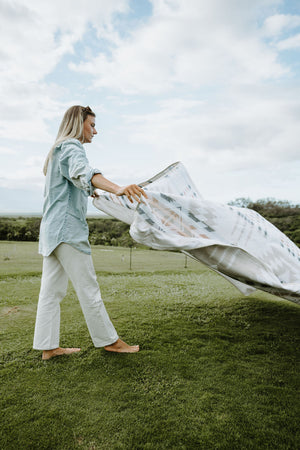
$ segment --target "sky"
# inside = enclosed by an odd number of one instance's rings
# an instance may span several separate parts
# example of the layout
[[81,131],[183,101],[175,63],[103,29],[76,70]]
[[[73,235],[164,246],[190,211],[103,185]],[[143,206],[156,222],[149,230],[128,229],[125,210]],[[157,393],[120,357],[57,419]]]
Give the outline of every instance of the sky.
[[[104,176],[120,185],[145,181],[177,160],[183,163],[202,196],[208,200],[224,203],[243,197],[253,200],[269,198],[300,204],[300,2],[295,0],[85,0],[0,0],[0,90],[1,98],[0,121],[0,213],[42,213],[44,177],[42,173],[43,162],[54,141],[64,112],[72,105],[90,106],[96,113],[97,135],[92,143],[85,146],[90,165],[101,170]],[[97,212],[89,201],[89,213]]]

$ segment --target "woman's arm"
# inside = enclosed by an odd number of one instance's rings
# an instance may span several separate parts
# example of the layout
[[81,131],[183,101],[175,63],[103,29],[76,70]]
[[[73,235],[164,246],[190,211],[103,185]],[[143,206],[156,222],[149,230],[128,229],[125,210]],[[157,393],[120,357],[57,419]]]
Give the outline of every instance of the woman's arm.
[[96,188],[98,188],[108,192],[110,192],[118,196],[126,195],[130,202],[133,203],[133,199],[140,203],[140,197],[143,195],[146,199],[147,196],[143,189],[139,186],[135,184],[128,185],[122,187],[110,181],[104,177],[100,174],[96,174],[91,178],[92,185]]

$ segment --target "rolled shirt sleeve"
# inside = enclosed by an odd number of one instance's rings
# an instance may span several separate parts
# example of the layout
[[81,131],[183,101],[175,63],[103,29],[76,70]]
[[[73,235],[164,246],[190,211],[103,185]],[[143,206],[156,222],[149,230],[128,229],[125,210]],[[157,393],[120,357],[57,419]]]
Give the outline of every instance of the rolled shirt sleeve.
[[95,189],[91,182],[92,179],[95,174],[101,174],[101,171],[90,166],[83,145],[79,141],[75,140],[69,140],[62,144],[59,159],[59,167],[61,174],[71,182],[78,188],[84,191],[89,195],[92,195]]

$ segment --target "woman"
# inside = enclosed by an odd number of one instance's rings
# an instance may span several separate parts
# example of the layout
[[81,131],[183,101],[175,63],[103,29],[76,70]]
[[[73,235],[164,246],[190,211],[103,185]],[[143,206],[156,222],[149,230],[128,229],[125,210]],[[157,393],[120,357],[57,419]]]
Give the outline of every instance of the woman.
[[56,140],[46,159],[44,170],[46,177],[43,214],[40,231],[39,251],[43,256],[43,269],[36,321],[33,348],[39,350],[43,350],[42,359],[47,360],[55,356],[77,352],[81,348],[59,348],[60,304],[67,292],[68,278],[72,282],[81,305],[90,334],[95,347],[103,347],[108,351],[124,353],[139,352],[139,345],[130,346],[121,340],[109,318],[102,300],[93,265],[88,237],[88,228],[86,220],[87,197],[94,194],[94,189],[98,188],[119,195],[126,195],[131,202],[140,200],[141,196],[146,196],[145,191],[135,184],[124,187],[119,186],[104,178],[99,170],[90,167],[82,144],[91,143],[97,132],[95,126],[95,113],[89,108],[76,105],[67,110],[62,120]]

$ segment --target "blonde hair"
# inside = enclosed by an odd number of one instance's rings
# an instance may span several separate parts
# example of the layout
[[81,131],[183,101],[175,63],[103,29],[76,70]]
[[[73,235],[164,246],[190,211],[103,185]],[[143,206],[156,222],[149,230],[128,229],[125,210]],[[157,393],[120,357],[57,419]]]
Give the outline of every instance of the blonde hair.
[[61,143],[67,139],[77,139],[81,141],[83,140],[83,124],[86,119],[88,115],[96,116],[89,106],[83,107],[79,105],[76,105],[69,108],[65,113],[61,122],[56,139],[48,154],[44,164],[43,171],[44,175],[46,175],[49,162],[52,156],[54,149]]

